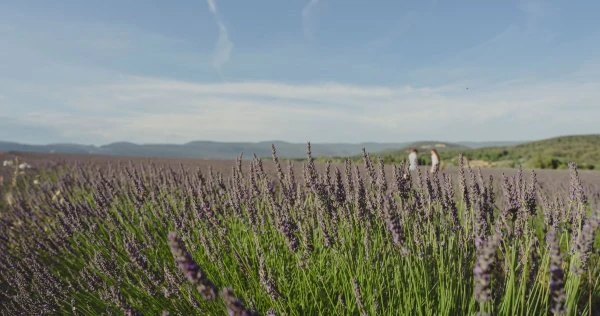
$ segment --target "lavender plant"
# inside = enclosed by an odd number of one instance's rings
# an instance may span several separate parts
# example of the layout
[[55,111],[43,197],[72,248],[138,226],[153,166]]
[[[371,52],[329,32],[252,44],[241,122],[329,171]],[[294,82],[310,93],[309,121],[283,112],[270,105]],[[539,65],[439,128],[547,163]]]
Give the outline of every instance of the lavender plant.
[[185,160],[109,158],[70,158],[37,168],[10,180],[11,203],[0,203],[0,314],[64,314],[283,315],[354,314],[377,315],[539,315],[543,314],[594,315],[600,312],[599,174],[579,171],[573,163],[570,170],[538,173],[521,170],[473,170],[460,159],[458,169],[447,168],[431,175],[425,170],[409,171],[406,164],[390,166],[363,150],[363,163],[316,163],[309,145],[304,165],[278,158],[275,146],[268,160],[255,156],[230,162]]

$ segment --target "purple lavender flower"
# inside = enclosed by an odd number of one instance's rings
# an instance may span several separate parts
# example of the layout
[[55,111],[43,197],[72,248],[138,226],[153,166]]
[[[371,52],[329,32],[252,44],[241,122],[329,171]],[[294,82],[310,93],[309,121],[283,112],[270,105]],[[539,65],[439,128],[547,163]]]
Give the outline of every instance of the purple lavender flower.
[[409,196],[410,196],[411,186],[412,183],[410,173],[406,170],[406,166],[404,164],[400,167],[394,166],[393,170],[394,172],[394,177],[396,184],[396,188],[401,199],[404,201],[408,200]]
[[169,232],[168,236],[169,246],[179,269],[185,275],[189,282],[195,285],[197,289],[205,300],[212,300],[216,298],[217,290],[213,283],[207,279],[205,274],[197,263],[193,259],[185,247],[182,240],[173,232]]
[[386,224],[388,229],[391,233],[393,238],[394,245],[399,248],[403,250],[404,234],[399,217],[398,217],[395,203],[391,194],[386,195],[386,201],[384,209],[385,219]]
[[350,160],[351,159],[346,159],[345,162],[345,174],[347,189],[348,195],[353,196],[351,195],[355,194],[353,177],[352,172],[352,164]]
[[366,193],[363,180],[359,170],[357,165],[355,171],[357,187],[355,196],[356,218],[357,222],[364,222],[368,221],[369,214],[367,210]]
[[590,255],[591,255],[596,233],[600,225],[600,209],[596,209],[595,211],[589,218],[585,223],[580,234],[579,233],[576,245],[578,259],[577,263],[571,266],[576,274],[581,275],[585,271]]
[[221,292],[221,296],[226,304],[228,313],[229,316],[246,316],[257,315],[251,311],[247,311],[242,301],[234,295],[233,290],[229,288],[224,288]]
[[549,284],[551,300],[551,312],[556,315],[565,315],[565,309],[566,295],[564,287],[564,272],[562,268],[562,258],[560,252],[560,246],[556,230],[550,228],[546,237],[549,250],[550,260],[550,265],[549,269],[550,275],[550,280]]
[[133,237],[129,236],[124,240],[124,247],[131,261],[140,269],[144,271],[148,269],[148,259],[140,250],[137,241]]
[[286,185],[288,188],[288,192],[291,205],[295,205],[297,200],[296,197],[297,185],[294,172],[294,166],[293,164],[290,160],[288,163],[288,170],[286,178]]
[[496,252],[501,240],[499,234],[495,233],[486,241],[484,246],[478,251],[477,260],[473,271],[474,275],[474,293],[476,301],[483,304],[492,300],[491,276],[493,265],[496,264]]
[[502,176],[503,180],[502,186],[503,198],[503,208],[500,216],[501,216],[505,228],[509,228],[509,222],[513,222],[516,218],[517,212],[520,206],[520,204],[517,198],[517,194],[512,183],[508,177],[503,174]]
[[259,275],[260,281],[263,287],[272,299],[276,301],[279,297],[278,289],[277,289],[276,285],[272,279],[268,276],[264,258],[264,254],[262,249],[259,246],[257,239],[254,240],[257,245],[257,249],[259,262]]
[[569,162],[570,175],[571,179],[570,184],[570,198],[572,202],[576,201],[584,205],[587,204],[587,197],[584,190],[578,171],[577,166],[574,162]]
[[443,209],[449,213],[453,229],[456,230],[460,229],[460,224],[457,205],[454,199],[454,191],[450,176],[443,173],[444,183],[444,190],[442,205]]
[[367,171],[369,175],[370,182],[370,186],[371,188],[374,184],[375,186],[377,175],[376,177],[376,172],[369,154],[363,146],[362,150],[364,163],[365,168]]
[[317,185],[318,175],[312,154],[311,146],[310,142],[308,142],[307,147],[307,160],[308,160],[307,164],[305,168],[305,182],[307,187],[309,187],[313,188]]
[[298,227],[291,217],[289,216],[288,212],[282,212],[278,218],[277,224],[277,228],[285,238],[288,246],[291,252],[295,252],[299,245],[299,240],[296,234]]
[[360,287],[356,278],[353,278],[352,281],[353,290],[357,306],[361,315],[367,315],[365,308],[364,308],[362,295]]
[[464,156],[461,152],[458,159],[459,165],[458,172],[459,170],[459,193],[463,200],[467,209],[471,208],[471,204],[469,199],[468,188],[466,179],[464,171]]
[[388,189],[387,185],[387,181],[385,173],[385,168],[383,158],[380,157],[378,163],[378,173],[376,181],[376,208],[381,211],[384,207],[385,200],[385,196]]
[[335,170],[335,187],[334,192],[335,200],[338,206],[341,206],[345,204],[346,200],[346,191],[343,183],[341,171],[337,167]]

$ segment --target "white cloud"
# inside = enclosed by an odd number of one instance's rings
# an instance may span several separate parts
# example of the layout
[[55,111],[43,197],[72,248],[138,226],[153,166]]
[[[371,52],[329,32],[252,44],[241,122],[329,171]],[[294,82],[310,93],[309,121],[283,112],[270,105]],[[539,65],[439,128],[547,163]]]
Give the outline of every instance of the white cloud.
[[309,139],[321,142],[346,141],[406,141],[422,139],[463,140],[486,140],[527,139],[548,137],[547,133],[560,134],[593,132],[597,124],[594,119],[600,117],[600,80],[581,82],[574,82],[568,78],[562,81],[548,82],[533,82],[526,79],[494,84],[466,91],[461,85],[417,88],[406,86],[366,86],[337,83],[303,84],[288,84],[277,82],[201,83],[138,77],[124,77],[118,80],[101,84],[65,87],[55,93],[63,95],[63,110],[37,110],[18,118],[24,122],[59,131],[65,139],[78,142],[104,143],[123,140],[139,142],[164,142],[179,143],[201,139],[236,141],[255,141],[273,139],[303,142]]
[[53,140],[54,142],[66,140],[81,143],[94,142],[98,144],[114,139],[128,139],[128,137],[136,137],[133,135],[124,135],[120,129],[116,129],[113,127],[125,125],[130,118],[126,118],[120,117],[114,113],[109,117],[99,117],[87,114],[77,114],[70,112],[63,112],[38,110],[27,113],[27,115],[13,118],[14,125],[22,124],[28,128],[35,127],[53,131],[63,139],[57,140]]

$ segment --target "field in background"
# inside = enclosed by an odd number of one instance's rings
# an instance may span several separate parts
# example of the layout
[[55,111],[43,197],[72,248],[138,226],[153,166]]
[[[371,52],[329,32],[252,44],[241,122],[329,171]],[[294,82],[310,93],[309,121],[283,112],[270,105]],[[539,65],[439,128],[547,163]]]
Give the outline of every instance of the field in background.
[[[236,160],[224,159],[206,159],[184,158],[151,157],[106,156],[100,155],[23,153],[0,153],[0,162],[4,160],[18,157],[20,161],[29,163],[36,168],[54,168],[59,166],[89,163],[104,166],[111,164],[124,165],[131,163],[136,164],[154,164],[170,168],[198,169],[206,173],[211,168],[227,177],[231,176],[232,170],[236,164]],[[498,180],[502,175],[513,176],[518,172],[518,168],[497,166],[489,169],[489,162],[480,160],[469,160],[465,156],[465,165],[476,169],[481,168],[482,175],[487,178],[491,175]],[[570,175],[568,169],[560,169],[556,170],[546,169],[534,169],[542,186],[546,182],[558,184],[564,189],[568,187]],[[583,170],[579,169],[579,174],[586,185],[589,185],[588,192],[600,194],[600,173],[596,170]],[[316,166],[319,171],[324,171],[327,161],[331,161],[331,167],[344,169],[344,159],[340,157],[322,158],[315,158]],[[379,153],[371,153],[371,159],[376,160],[380,157],[384,162],[387,174],[391,174],[392,166],[401,164],[407,158],[398,156],[397,160],[388,161],[386,156]],[[299,175],[298,181],[302,180],[303,167],[306,163],[306,158],[289,160],[280,159],[283,164],[292,163],[295,174]],[[455,177],[459,169],[453,162],[444,161],[442,172]],[[259,157],[265,162],[264,169],[271,176],[276,176],[276,170],[269,157]],[[364,156],[347,158],[351,160],[361,171],[366,172],[363,162]],[[422,163],[419,168],[424,173],[428,170],[430,161],[425,159],[427,155],[422,154]],[[252,155],[245,155],[242,164],[244,168],[248,169],[251,163]],[[8,172],[7,168],[0,168],[0,172]],[[527,172],[533,168],[523,167]]]

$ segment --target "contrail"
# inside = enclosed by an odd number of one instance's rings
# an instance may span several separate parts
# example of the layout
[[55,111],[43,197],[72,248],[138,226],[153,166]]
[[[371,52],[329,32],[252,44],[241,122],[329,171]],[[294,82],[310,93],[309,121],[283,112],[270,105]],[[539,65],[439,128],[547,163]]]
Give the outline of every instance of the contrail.
[[231,56],[233,50],[234,44],[229,38],[227,29],[225,25],[219,17],[217,8],[216,4],[216,0],[207,0],[208,5],[211,12],[215,18],[219,31],[219,35],[216,43],[213,58],[213,65],[218,71],[221,77],[223,77],[221,70],[221,66],[228,62]]
[[304,34],[305,37],[311,39],[313,38],[312,33],[310,27],[310,17],[312,9],[318,4],[320,0],[310,0],[304,7],[302,11],[302,19]]
[[215,0],[207,0],[208,2],[209,7],[210,11],[214,14],[216,14],[216,5]]

